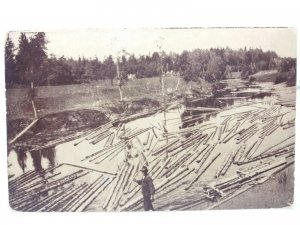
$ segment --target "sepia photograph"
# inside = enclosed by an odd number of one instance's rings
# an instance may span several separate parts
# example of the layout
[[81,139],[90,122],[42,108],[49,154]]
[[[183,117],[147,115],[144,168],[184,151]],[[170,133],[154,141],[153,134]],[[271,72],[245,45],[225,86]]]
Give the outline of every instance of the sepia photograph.
[[295,130],[296,104],[297,36],[296,28],[286,27],[268,27],[188,28],[174,27],[170,28],[43,30],[20,30],[7,32],[5,39],[5,68],[7,147],[7,160],[9,203],[12,210],[24,212],[125,212],[148,211],[189,211],[212,210],[288,208],[293,206],[294,196]]

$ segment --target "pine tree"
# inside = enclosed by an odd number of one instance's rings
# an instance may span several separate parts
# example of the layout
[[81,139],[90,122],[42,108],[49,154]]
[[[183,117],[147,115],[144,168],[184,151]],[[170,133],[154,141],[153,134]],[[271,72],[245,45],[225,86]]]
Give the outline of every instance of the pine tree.
[[16,71],[15,56],[14,52],[15,48],[14,44],[8,34],[5,45],[5,76],[6,86],[9,87],[14,83],[17,83]]

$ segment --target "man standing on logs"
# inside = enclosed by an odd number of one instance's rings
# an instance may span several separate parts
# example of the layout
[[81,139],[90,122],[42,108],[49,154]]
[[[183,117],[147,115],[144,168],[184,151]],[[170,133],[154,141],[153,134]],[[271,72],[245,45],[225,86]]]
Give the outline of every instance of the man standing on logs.
[[153,184],[152,178],[148,175],[148,170],[146,166],[143,166],[141,170],[141,171],[143,174],[143,176],[141,180],[137,180],[135,179],[133,180],[142,186],[142,192],[144,200],[143,207],[144,205],[144,210],[147,211],[151,210],[154,211],[153,204],[152,206],[152,201],[154,201],[154,198],[155,188]]

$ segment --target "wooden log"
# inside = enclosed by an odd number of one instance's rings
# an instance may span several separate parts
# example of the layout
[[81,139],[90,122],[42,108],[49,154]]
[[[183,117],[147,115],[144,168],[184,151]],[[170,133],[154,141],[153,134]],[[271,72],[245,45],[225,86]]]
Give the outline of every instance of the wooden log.
[[146,150],[149,151],[151,148],[152,142],[153,144],[154,135],[153,135],[150,140],[149,144]]
[[134,165],[130,165],[129,172],[129,173],[124,183],[124,185],[122,189],[122,194],[127,194],[127,193],[129,186],[130,182],[129,181],[133,174],[134,169]]
[[[60,212],[67,211],[65,212],[70,211],[71,208],[76,204],[81,201],[82,197],[83,199],[84,197],[91,188],[92,187],[98,182],[99,178],[94,182],[90,184],[91,185],[85,184],[87,185],[74,195],[72,196],[72,200],[65,204],[59,209],[57,210]],[[104,177],[101,178],[104,179]]]
[[246,145],[241,145],[243,146],[240,146],[236,152],[235,156],[234,157],[233,164],[237,164],[241,161],[240,160],[242,157],[245,151]]
[[185,110],[188,111],[195,111],[204,113],[205,112],[215,112],[220,110],[220,108],[216,108],[202,107],[186,107]]
[[196,171],[197,174],[200,170],[202,166],[208,158],[214,149],[216,145],[217,144],[213,144],[204,154],[202,158],[198,160],[195,161],[198,163],[199,163],[198,169]]
[[149,131],[146,135],[145,139],[143,143],[143,145],[147,145],[149,141],[150,133]]
[[52,211],[57,211],[64,205],[69,203],[72,198],[72,196],[76,195],[79,192],[88,184],[84,183],[78,186],[73,186],[72,190],[69,192],[65,192],[60,196],[58,197],[54,200],[49,203],[50,204],[45,205],[37,211],[48,212]]
[[234,129],[231,129],[227,134],[219,143],[223,143],[221,142],[226,143],[230,140],[230,139],[234,137],[236,135],[232,135],[232,134],[234,131]]
[[[109,159],[110,162],[112,160],[117,156],[123,151],[125,150],[122,148],[119,149],[114,152],[114,155],[113,153]],[[99,161],[95,164],[98,164],[104,160],[100,160],[102,161]]]
[[69,196],[74,194],[73,193],[77,191],[77,189],[82,187],[83,186],[85,185],[83,184],[82,183],[79,187],[73,186],[69,191],[65,191],[62,195],[54,199],[56,200],[52,201],[45,205],[42,205],[44,206],[37,211],[41,211],[42,212],[49,211],[47,212],[52,211],[53,207],[54,207],[59,204],[61,204],[62,201],[66,198],[71,197]]
[[108,134],[107,139],[104,145],[104,149],[105,148],[109,145],[110,141],[111,138],[114,133],[109,133],[109,136]]
[[169,158],[167,158],[160,168],[160,170],[159,168],[153,176],[153,180],[157,180],[155,179],[159,177],[158,176],[162,177],[161,172],[162,174],[162,171],[166,169],[166,167],[171,160],[170,156]]
[[222,125],[220,126],[219,127],[218,139],[220,142],[222,131],[223,126]]
[[204,147],[203,149],[198,152],[197,152],[187,161],[185,165],[188,166],[192,164],[197,158],[199,158],[200,155],[207,150],[207,147],[208,149],[210,145],[209,144],[205,146],[201,146]]
[[8,182],[9,188],[10,189],[11,189],[17,185],[19,185],[19,183],[21,183],[25,180],[31,177],[36,176],[39,174],[34,170],[30,170],[32,171],[28,171],[18,177],[17,177],[14,179]]
[[254,147],[256,148],[252,148],[254,149],[249,153],[249,159],[251,159],[255,153],[256,153],[264,139],[265,138],[259,138],[258,144]]
[[232,151],[226,163],[221,172],[221,175],[224,176],[232,164],[233,162],[233,157],[234,153]]
[[117,187],[119,183],[121,178],[122,178],[121,174],[122,174],[126,167],[125,168],[125,164],[123,164],[123,166],[116,180],[114,185],[111,189],[110,193],[109,193],[103,206],[103,209],[106,209],[108,206],[110,202],[115,190]]
[[28,176],[27,175],[24,179],[20,179],[19,182],[14,183],[13,185],[9,185],[10,191],[13,191],[22,187],[31,182],[39,177],[43,176],[44,175],[48,172],[50,172],[62,166],[62,164],[60,164],[54,167],[51,167],[40,172],[36,172],[32,173]]
[[[123,195],[127,195],[130,191],[131,193],[131,188],[133,181],[133,180],[136,176],[137,175],[137,171],[134,171],[135,165],[132,165],[132,172],[130,172],[131,174],[128,178],[128,182],[125,186],[124,184]],[[136,168],[138,167],[137,165]]]
[[223,162],[219,169],[216,173],[215,178],[217,178],[221,175],[223,170],[224,170],[225,167],[232,158],[232,153],[229,153]]
[[83,159],[80,161],[84,161],[88,157],[90,157],[88,158],[95,157],[91,159],[88,161],[91,162],[95,161],[100,158],[106,155],[108,157],[114,153],[114,152],[119,150],[125,147],[123,142],[119,142],[121,143],[116,146],[110,148],[110,146],[93,154],[92,155],[94,156],[87,156]]
[[173,141],[172,141],[169,143],[159,148],[154,151],[152,151],[152,155],[155,156],[169,148],[173,145],[177,143],[179,141],[178,139]]
[[186,192],[196,181],[200,180],[199,179],[204,173],[214,162],[221,154],[222,153],[218,153],[208,164],[196,177],[196,178],[191,181],[185,188]]
[[111,203],[110,205],[111,207],[108,206],[107,209],[109,211],[111,211],[111,209],[116,209],[118,205],[119,201],[118,195],[122,194],[123,183],[125,182],[126,178],[129,174],[129,170],[130,168],[129,166],[125,166],[125,168],[124,172],[120,174],[121,177],[120,182],[119,182],[117,187],[116,187],[111,199]]
[[98,195],[108,187],[114,178],[107,178],[107,180],[99,187],[95,188],[91,194],[90,194],[89,198],[88,198],[82,203],[80,207],[76,209],[77,213],[79,210],[80,212],[85,210],[93,201]]
[[[121,181],[119,190],[117,192],[115,196],[116,196],[114,201],[112,201],[113,203],[112,202],[112,207],[115,211],[119,205],[120,200],[122,197],[124,193],[123,191],[125,187],[126,183],[128,183],[128,181],[130,177],[131,173],[130,171],[132,167],[129,167],[125,174],[124,175],[124,179]],[[130,172],[127,172],[128,171]]]
[[73,164],[65,163],[61,164],[64,165],[66,165],[79,168],[82,169],[90,171],[92,171],[104,174],[107,175],[114,176],[118,175],[116,173],[112,173],[104,171],[91,168],[86,167]]
[[31,128],[35,125],[38,120],[37,118],[33,121],[25,128],[19,133],[11,140],[7,143],[10,145],[12,144],[16,141],[22,136]]
[[41,187],[36,188],[26,193],[26,195],[30,195],[39,194],[43,192],[46,192],[54,189],[60,186],[64,185],[73,181],[88,174],[90,172],[85,172],[82,170],[78,171],[77,171],[67,176],[49,183],[48,183]]
[[84,161],[97,155],[107,151],[111,150],[115,148],[117,148],[122,145],[124,144],[124,143],[120,141],[121,142],[116,143],[113,145],[106,148],[104,148],[96,152],[95,152],[92,154],[85,156],[86,157],[81,160],[82,161]]
[[191,201],[187,203],[177,206],[171,208],[170,210],[173,211],[179,210],[181,211],[188,210],[194,207],[204,203],[205,201],[206,203],[206,198],[204,197],[200,197],[199,199]]
[[253,130],[250,132],[246,134],[237,140],[236,144],[240,144],[241,142],[245,142],[244,143],[255,134],[259,131],[256,129],[254,130]]
[[130,139],[135,137],[145,132],[146,132],[152,128],[150,127],[148,128],[142,129],[134,133],[127,136],[127,139]]
[[184,155],[183,156],[178,158],[176,161],[169,165],[169,168],[161,175],[164,176],[168,177],[174,173],[182,164],[183,166],[184,162],[190,158],[192,154],[190,153]]
[[95,163],[95,164],[99,164],[105,160],[106,159],[110,157],[113,158],[121,152],[123,148],[121,147],[123,146],[119,147],[118,149],[114,149],[116,150],[109,153],[103,158],[100,160],[96,162]]
[[90,143],[94,145],[98,143],[108,137],[107,142],[105,144],[108,142],[109,136],[113,133],[111,132],[107,133],[103,134],[105,135],[100,135],[99,137],[92,141]]
[[46,182],[47,182],[47,180],[53,179],[55,177],[61,174],[61,172],[57,172],[59,173],[56,173],[46,178],[44,178],[41,180],[35,182],[27,186],[23,185],[22,186],[22,187],[18,189],[18,191],[27,190],[27,191],[37,186]]
[[154,127],[152,127],[152,131],[155,137],[158,138],[158,137],[154,130]]
[[41,199],[39,200],[30,202],[24,206],[22,207],[20,204],[16,205],[17,208],[16,209],[29,212],[33,212],[38,210],[44,206],[48,204],[59,197],[60,195],[61,197],[63,193],[67,192],[72,189],[73,189],[73,186],[70,186],[70,187],[62,189],[51,195],[49,195],[45,198],[41,200]]
[[258,140],[257,140],[249,147],[250,148],[246,150],[245,148],[245,153],[244,154],[240,159],[239,161],[242,161],[249,160],[249,154],[254,147],[258,142]]

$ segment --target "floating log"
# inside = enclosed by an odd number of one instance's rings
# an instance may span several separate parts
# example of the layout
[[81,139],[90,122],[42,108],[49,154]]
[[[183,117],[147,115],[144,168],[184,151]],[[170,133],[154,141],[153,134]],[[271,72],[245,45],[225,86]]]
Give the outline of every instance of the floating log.
[[[192,208],[193,207],[203,203],[207,200],[206,199],[204,196],[200,196],[200,198],[192,201],[190,201],[184,204],[179,204],[181,205],[170,208],[171,211],[179,210],[183,211],[181,210],[187,210]],[[198,195],[197,197],[199,197]]]
[[232,158],[232,153],[229,153],[228,155],[223,162],[219,169],[216,173],[215,178],[218,178],[222,173],[225,167]]
[[205,112],[215,112],[220,110],[220,108],[216,108],[202,107],[186,107],[185,110],[188,111],[195,111],[204,113]]
[[243,161],[242,162],[246,160],[249,160],[249,157],[248,156],[251,151],[256,144],[257,144],[258,140],[257,140],[249,147],[250,148],[246,150],[245,148],[245,153],[244,154],[240,159],[239,161]]
[[202,166],[208,158],[214,149],[217,144],[216,143],[214,144],[210,147],[211,148],[207,150],[204,154],[202,158],[196,161],[198,163],[199,163],[198,169],[196,171],[197,174],[200,170]]
[[75,180],[88,174],[90,172],[84,172],[83,170],[79,170],[67,176],[57,180],[50,183],[48,183],[41,187],[36,188],[26,193],[26,195],[30,195],[39,194],[43,192],[49,191],[55,188],[71,182]]
[[91,142],[90,143],[94,145],[98,143],[108,137],[108,138],[104,146],[105,147],[109,139],[109,138],[112,134],[112,132],[108,132],[104,133],[103,135],[101,135]]
[[172,141],[169,143],[159,148],[154,151],[152,151],[152,155],[155,156],[159,154],[160,153],[161,153],[172,146],[172,145],[176,144],[179,140],[178,139],[173,141]]
[[93,154],[85,156],[85,158],[80,161],[83,161],[87,159],[91,158],[99,154],[104,153],[105,155],[105,152],[119,147],[123,145],[124,145],[124,143],[120,141],[121,142],[116,143],[113,145],[106,148],[104,148],[98,151],[93,153]]
[[249,158],[253,158],[252,157],[256,151],[257,151],[264,139],[265,138],[259,138],[259,141],[256,143],[258,143],[254,149],[253,147],[253,149],[250,154],[250,151],[248,155],[250,156],[247,158],[251,159]]
[[200,176],[202,176],[204,173],[214,162],[221,154],[222,153],[218,153],[208,164],[196,177],[196,178],[191,181],[185,188],[185,190],[188,190],[195,182],[199,180]]
[[233,162],[233,155],[235,155],[231,152],[230,156],[229,156],[227,161],[221,172],[221,175],[224,176],[232,164]]
[[42,178],[42,180],[37,181],[25,187],[25,185],[21,185],[23,186],[20,188],[18,188],[18,191],[26,190],[30,190],[30,189],[46,182],[47,182],[48,179],[51,179],[61,174],[61,172],[57,172],[59,173],[56,173],[48,177],[44,178]]
[[119,200],[117,198],[119,194],[123,195],[122,194],[123,183],[125,182],[126,178],[129,174],[128,172],[130,168],[130,167],[125,165],[125,168],[121,174],[120,172],[120,180],[115,188],[115,192],[114,190],[112,197],[110,201],[110,208],[108,205],[107,210],[110,211],[112,210],[110,209],[117,207]]
[[184,163],[191,155],[191,153],[187,153],[189,154],[186,154],[181,157],[180,157],[175,161],[171,164],[170,164],[168,169],[161,175],[164,176],[168,177],[175,171],[183,164],[184,164]]
[[99,161],[95,162],[95,164],[99,164],[105,160],[106,159],[110,157],[111,157],[111,159],[113,158],[121,152],[125,146],[122,146],[116,149],[113,150],[115,151],[112,151],[109,153],[103,158]]
[[118,174],[116,173],[112,173],[108,172],[95,169],[86,167],[73,164],[65,163],[61,164],[62,165],[66,165],[79,168],[90,171],[92,171],[100,173],[107,175],[115,176]]
[[70,194],[72,194],[77,191],[77,189],[82,187],[83,186],[85,185],[83,184],[82,183],[79,187],[73,186],[70,190],[66,191],[60,196],[54,199],[56,200],[52,201],[45,205],[37,211],[52,211],[52,208],[59,204],[63,201],[63,199],[70,197]]
[[38,120],[39,119],[36,119],[33,121],[24,129],[18,134],[14,137],[16,138],[14,138],[8,142],[9,145],[14,143],[16,141],[24,134],[32,127],[34,126],[32,125],[35,125]]
[[197,152],[187,161],[185,165],[188,166],[194,162],[201,154],[207,150],[207,147],[208,149],[210,145],[209,144],[205,146],[203,146],[204,148],[198,152]]
[[143,145],[147,145],[149,141],[150,133],[149,131],[146,135],[146,137],[143,143]]
[[[169,158],[165,160],[165,161],[158,171],[154,174],[156,175],[153,175],[153,180],[155,180],[161,173],[165,168],[166,170],[166,167],[170,161],[171,160],[170,156]],[[162,177],[162,176],[163,175],[159,176]]]
[[103,206],[103,210],[104,208],[105,210],[110,202],[115,190],[118,185],[118,182],[119,184],[120,180],[122,177],[121,175],[122,173],[125,169],[125,164],[123,164],[123,166],[116,180],[114,185],[111,189],[110,193],[109,193]]
[[97,178],[96,181],[89,185],[88,184],[78,192],[74,195],[72,196],[72,200],[68,202],[69,203],[62,205],[64,206],[57,210],[60,212],[69,211],[70,211],[71,208],[76,204],[81,201],[81,200],[87,193],[99,180],[101,178],[104,179],[104,177],[100,177],[100,178]]
[[78,211],[84,211],[93,201],[98,195],[108,187],[114,178],[107,178],[107,180],[102,184],[101,185],[101,186],[95,188],[87,199],[82,203],[80,207],[75,210]]
[[147,148],[147,150],[148,152],[151,148],[152,142],[153,144],[154,134],[150,140],[149,144]]
[[128,184],[130,184],[129,180],[131,176],[132,178],[134,167],[134,165],[130,165],[130,166],[129,170],[128,175],[125,181],[122,189],[123,193],[123,194],[127,194],[127,191],[130,185]]

